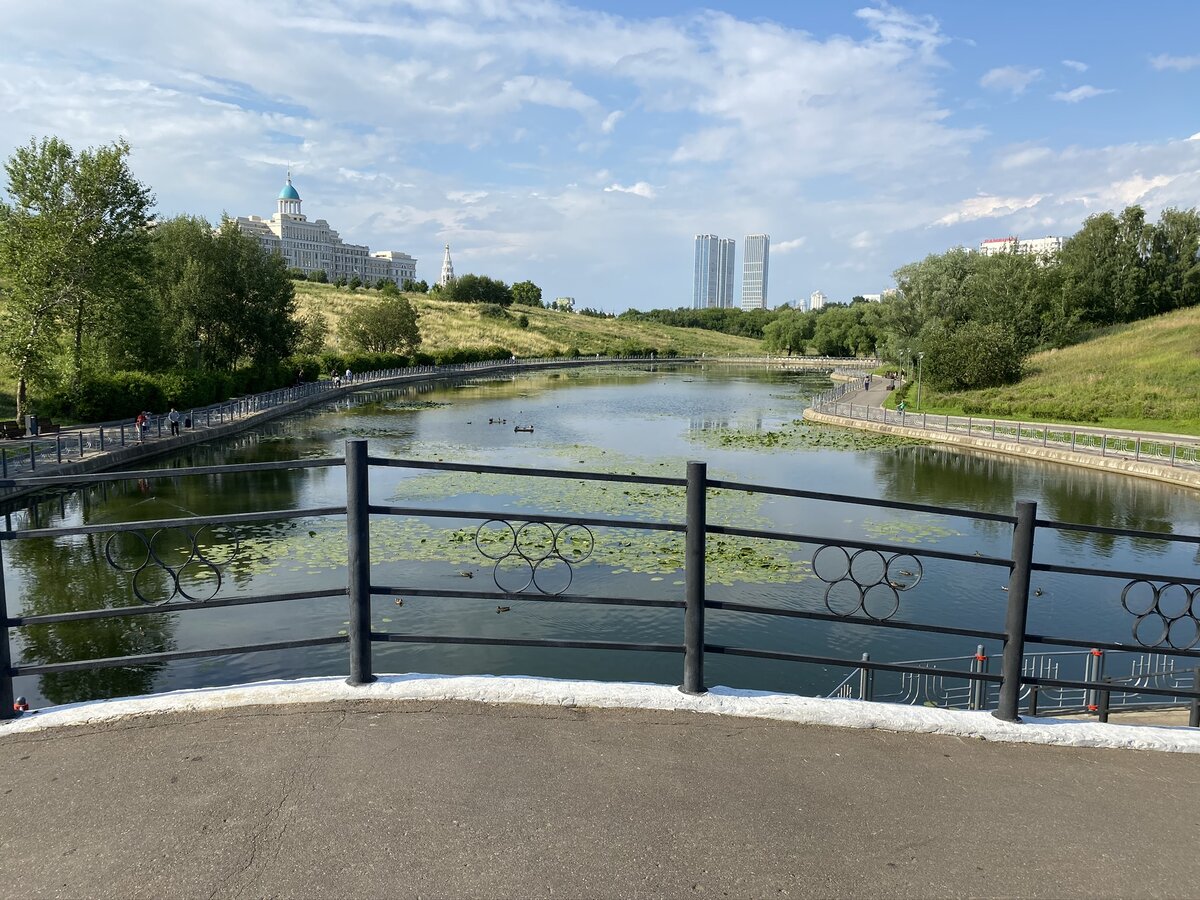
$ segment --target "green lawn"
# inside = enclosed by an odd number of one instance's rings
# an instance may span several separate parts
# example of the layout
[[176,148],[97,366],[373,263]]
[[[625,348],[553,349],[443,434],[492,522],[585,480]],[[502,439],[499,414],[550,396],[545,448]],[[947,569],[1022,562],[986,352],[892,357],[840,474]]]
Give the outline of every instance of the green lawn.
[[[1026,377],[1014,385],[973,391],[941,393],[922,385],[922,412],[1093,425],[1116,428],[1200,435],[1200,308],[1193,308],[1103,330],[1091,339],[1063,349],[1037,353],[1028,360]],[[906,395],[910,409],[915,409],[916,385],[910,383]],[[901,398],[892,397],[889,406]]]

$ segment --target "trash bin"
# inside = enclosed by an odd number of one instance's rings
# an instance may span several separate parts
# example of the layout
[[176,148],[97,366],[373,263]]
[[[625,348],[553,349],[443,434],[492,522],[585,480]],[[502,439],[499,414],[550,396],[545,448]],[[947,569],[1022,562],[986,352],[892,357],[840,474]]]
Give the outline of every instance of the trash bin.
[[37,415],[26,415],[26,432],[28,437],[35,437],[39,435],[39,424]]

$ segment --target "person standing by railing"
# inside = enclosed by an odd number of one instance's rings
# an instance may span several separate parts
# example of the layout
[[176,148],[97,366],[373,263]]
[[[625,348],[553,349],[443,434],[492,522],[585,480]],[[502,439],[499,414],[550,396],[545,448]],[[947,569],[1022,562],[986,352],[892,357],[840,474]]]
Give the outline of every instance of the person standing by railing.
[[172,406],[167,416],[169,423],[171,436],[179,436],[179,431],[180,415],[176,408]]

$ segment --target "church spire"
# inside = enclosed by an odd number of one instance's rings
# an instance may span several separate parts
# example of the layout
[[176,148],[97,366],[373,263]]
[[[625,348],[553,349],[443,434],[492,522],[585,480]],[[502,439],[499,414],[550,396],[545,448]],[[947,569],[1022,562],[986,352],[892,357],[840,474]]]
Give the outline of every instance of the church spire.
[[440,286],[444,286],[454,281],[455,277],[450,254],[450,247],[448,243],[445,246],[445,252],[441,272],[438,283]]

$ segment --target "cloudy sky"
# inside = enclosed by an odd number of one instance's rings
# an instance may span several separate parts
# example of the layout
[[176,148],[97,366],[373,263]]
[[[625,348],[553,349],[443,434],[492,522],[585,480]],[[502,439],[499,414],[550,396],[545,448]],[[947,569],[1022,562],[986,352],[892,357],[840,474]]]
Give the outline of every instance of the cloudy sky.
[[271,214],[289,162],[308,217],[327,219],[346,240],[417,255],[419,278],[436,279],[443,244],[450,243],[457,271],[536,281],[548,296],[573,295],[579,304],[610,310],[691,305],[693,234],[707,232],[738,238],[763,231],[772,237],[768,303],[774,306],[822,289],[835,301],[887,287],[895,268],[926,254],[996,236],[1070,234],[1089,214],[1137,202],[1155,215],[1164,206],[1193,207],[1200,199],[1200,5],[1193,0],[971,3],[761,0],[751,6],[733,2],[500,0],[156,0],[3,0],[0,45],[0,156],[35,136],[57,134],[79,148],[124,137],[134,146],[133,169],[156,192],[159,214]]

